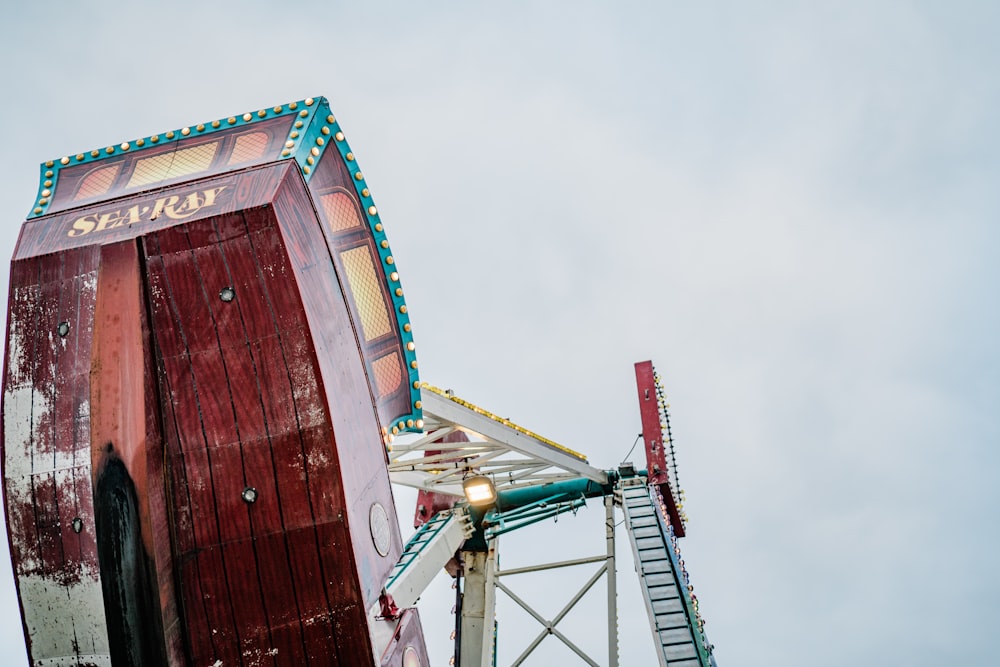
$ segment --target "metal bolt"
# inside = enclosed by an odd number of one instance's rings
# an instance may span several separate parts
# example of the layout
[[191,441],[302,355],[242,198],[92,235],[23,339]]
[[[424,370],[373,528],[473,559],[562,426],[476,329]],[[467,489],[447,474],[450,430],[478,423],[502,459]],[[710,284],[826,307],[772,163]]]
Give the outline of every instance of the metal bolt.
[[83,522],[81,518],[75,516],[71,523],[73,531],[78,534],[82,531],[83,526]]
[[254,487],[248,486],[242,491],[241,497],[246,503],[251,504],[255,503],[258,497],[258,491]]
[[67,336],[70,330],[70,326],[67,321],[63,321],[58,324],[57,332],[61,338]]
[[220,299],[224,302],[228,303],[234,300],[235,296],[235,292],[233,288],[227,286],[222,289],[219,294]]

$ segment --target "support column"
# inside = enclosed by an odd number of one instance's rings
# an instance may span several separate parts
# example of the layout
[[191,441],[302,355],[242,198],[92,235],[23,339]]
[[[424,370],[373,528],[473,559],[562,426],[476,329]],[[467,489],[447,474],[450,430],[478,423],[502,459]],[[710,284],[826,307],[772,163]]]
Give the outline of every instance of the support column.
[[608,624],[608,641],[609,667],[618,667],[619,662],[618,641],[617,595],[616,576],[615,541],[615,527],[614,498],[613,494],[604,497],[606,514],[607,580],[608,608],[607,614]]
[[489,541],[487,551],[462,551],[461,556],[464,563],[463,601],[461,607],[461,643],[459,661],[460,667],[494,667],[495,589],[495,576],[497,557],[497,539]]

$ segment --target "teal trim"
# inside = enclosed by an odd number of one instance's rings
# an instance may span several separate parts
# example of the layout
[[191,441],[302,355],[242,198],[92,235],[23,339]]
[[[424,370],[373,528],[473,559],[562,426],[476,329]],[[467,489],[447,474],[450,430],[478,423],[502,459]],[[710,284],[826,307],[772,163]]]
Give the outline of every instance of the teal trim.
[[485,538],[488,540],[506,533],[552,518],[569,511],[575,511],[586,504],[586,499],[582,497],[566,501],[530,512],[526,512],[514,518],[496,514],[488,515],[483,524],[490,524],[485,529]]
[[[422,420],[422,408],[418,407],[420,401],[419,378],[415,348],[410,320],[404,297],[395,292],[402,289],[395,258],[392,254],[382,222],[366,181],[339,123],[333,114],[325,97],[305,100],[299,112],[300,117],[291,132],[299,131],[299,136],[288,140],[294,144],[290,150],[299,166],[305,180],[309,182],[319,162],[329,154],[339,155],[351,178],[362,207],[364,215],[375,242],[383,269],[388,280],[388,288],[403,347],[408,375],[411,413],[397,417],[395,421],[387,426],[390,430],[395,427],[399,431],[422,432],[417,422]],[[300,120],[303,127],[296,127]],[[395,272],[397,280],[391,279]]]
[[179,128],[101,148],[47,161],[40,165],[40,183],[35,205],[27,217],[28,220],[45,215],[51,201],[51,195],[42,194],[47,190],[51,193],[55,192],[61,170],[66,167],[94,163],[128,154],[138,153],[170,143],[175,143],[191,137],[204,136],[232,128],[248,125],[267,119],[283,116],[288,116],[299,112],[307,100],[286,105],[277,106],[196,125]]
[[499,491],[497,500],[496,511],[500,513],[505,513],[529,506],[559,497],[565,500],[582,497],[590,498],[601,497],[613,493],[615,484],[618,479],[618,473],[614,471],[606,471],[608,482],[603,485],[588,479],[582,478],[529,486],[521,488],[504,489]]
[[408,310],[404,297],[395,290],[402,290],[395,259],[392,255],[381,219],[359,166],[325,97],[315,97],[192,126],[171,130],[120,144],[45,162],[40,167],[40,180],[36,203],[27,219],[45,216],[58,183],[61,168],[99,161],[178,142],[193,136],[209,135],[224,130],[282,116],[297,116],[278,159],[294,159],[308,185],[320,160],[328,153],[339,155],[351,176],[370,230],[373,235],[386,278],[407,368],[411,412],[395,417],[392,423],[385,425],[390,430],[421,432],[423,415],[420,400],[419,378],[415,348]]
[[414,561],[425,544],[429,542],[450,523],[454,516],[451,512],[446,510],[441,512],[429,521],[421,526],[408,541],[404,547],[398,563],[390,573],[390,577],[384,588],[391,588],[392,584],[401,576]]
[[606,471],[608,482],[603,485],[588,479],[582,478],[502,490],[499,491],[496,506],[486,508],[470,508],[476,533],[467,540],[464,550],[485,550],[487,539],[551,518],[568,511],[573,511],[586,504],[586,498],[603,497],[612,493],[619,478],[617,471]]

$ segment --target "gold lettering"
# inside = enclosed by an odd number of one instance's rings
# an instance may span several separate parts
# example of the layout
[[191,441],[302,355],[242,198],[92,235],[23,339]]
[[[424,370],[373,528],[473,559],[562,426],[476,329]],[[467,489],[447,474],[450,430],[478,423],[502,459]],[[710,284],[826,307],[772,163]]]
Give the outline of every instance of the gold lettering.
[[192,192],[183,199],[179,206],[167,211],[168,216],[174,219],[183,219],[195,214],[201,207],[201,199],[198,192]]
[[109,228],[120,226],[120,211],[112,211],[114,212],[103,213],[98,216],[98,222],[95,231],[99,232]]
[[156,199],[151,210],[148,205],[137,204],[125,209],[87,215],[76,219],[67,233],[70,237],[81,236],[95,231],[100,232],[142,222],[144,212],[150,211],[148,221],[156,220],[162,213],[172,220],[182,220],[190,217],[205,207],[215,206],[219,194],[229,186],[225,185],[200,191],[195,191],[183,196],[175,195]]
[[216,188],[212,188],[204,191],[203,192],[205,199],[203,206],[213,206],[215,203],[217,195],[229,186],[221,186]]
[[141,222],[141,218],[140,209],[139,205],[135,205],[127,209],[127,219],[126,221],[128,225],[137,224],[135,223]]
[[90,232],[93,230],[96,224],[96,219],[92,215],[80,217],[73,223],[72,228],[68,233],[68,236],[72,237],[81,236]]
[[150,217],[150,220],[155,220],[164,210],[167,205],[173,206],[178,200],[178,196],[169,196],[171,197],[157,199]]

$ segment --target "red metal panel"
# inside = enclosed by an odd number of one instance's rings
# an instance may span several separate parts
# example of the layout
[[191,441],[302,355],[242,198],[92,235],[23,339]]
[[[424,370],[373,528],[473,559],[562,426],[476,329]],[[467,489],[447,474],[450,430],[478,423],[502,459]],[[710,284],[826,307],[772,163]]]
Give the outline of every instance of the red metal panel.
[[683,537],[685,532],[673,494],[670,489],[669,473],[661,430],[660,418],[653,367],[651,361],[635,363],[635,368],[643,438],[650,484],[660,485],[662,495],[666,502],[671,523],[677,536]]

